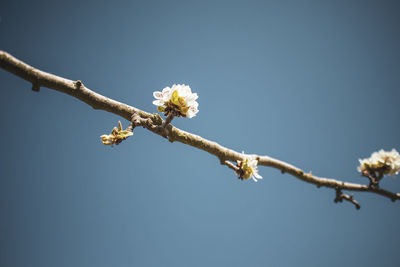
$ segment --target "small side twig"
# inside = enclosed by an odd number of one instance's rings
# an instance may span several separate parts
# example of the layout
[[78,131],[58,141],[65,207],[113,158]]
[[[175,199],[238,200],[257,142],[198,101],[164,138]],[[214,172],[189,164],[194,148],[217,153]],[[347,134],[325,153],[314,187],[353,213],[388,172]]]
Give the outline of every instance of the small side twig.
[[163,132],[163,137],[168,138],[169,134],[169,130],[167,126],[169,125],[175,116],[175,115],[172,111],[163,122],[161,126],[159,127],[162,128]]
[[32,82],[32,91],[39,92],[40,90],[40,85],[39,84],[34,82],[33,84]]
[[171,122],[175,116],[175,115],[172,111],[167,117],[164,122],[163,121],[162,127],[166,127],[167,125],[171,123]]
[[223,162],[223,164],[229,167],[229,168],[233,170],[237,173],[239,171],[239,167],[235,165],[229,161],[228,162],[227,160]]
[[384,176],[385,168],[383,167],[377,170],[372,170],[368,169],[362,172],[361,176],[363,176],[369,179],[369,187],[373,189],[378,189],[379,187],[379,183],[383,177]]
[[334,200],[335,203],[342,202],[345,200],[355,205],[355,207],[358,211],[360,208],[360,204],[354,199],[353,195],[344,194],[340,189],[336,189],[336,196]]
[[126,129],[126,131],[129,131],[133,133],[133,131],[135,127],[134,123],[131,121]]

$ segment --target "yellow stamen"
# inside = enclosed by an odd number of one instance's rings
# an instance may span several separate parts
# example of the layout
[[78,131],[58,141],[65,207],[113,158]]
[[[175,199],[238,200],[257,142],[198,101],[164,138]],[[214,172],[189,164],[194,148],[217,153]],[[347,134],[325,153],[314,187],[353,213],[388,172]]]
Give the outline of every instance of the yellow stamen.
[[177,105],[181,104],[179,102],[179,96],[177,91],[174,91],[171,97],[171,102],[176,105]]
[[180,110],[182,114],[186,115],[187,111],[188,111],[189,107],[184,106],[180,108]]

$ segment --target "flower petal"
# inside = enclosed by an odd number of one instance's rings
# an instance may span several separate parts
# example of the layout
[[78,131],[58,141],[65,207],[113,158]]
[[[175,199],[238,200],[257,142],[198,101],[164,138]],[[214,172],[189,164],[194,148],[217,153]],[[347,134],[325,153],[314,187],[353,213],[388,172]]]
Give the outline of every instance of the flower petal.
[[191,118],[195,116],[196,116],[197,112],[198,114],[198,109],[193,107],[190,107],[188,111],[187,112],[186,116],[189,118]]
[[170,87],[166,87],[162,90],[162,94],[168,94],[171,90],[171,88]]
[[158,91],[157,91],[153,92],[153,94],[154,98],[158,99],[162,99],[163,95],[163,93]]
[[188,102],[191,102],[196,100],[197,98],[198,100],[198,96],[197,93],[193,93],[195,94],[191,94],[187,96],[185,100]]
[[263,179],[263,177],[262,176],[257,173],[259,172],[254,172],[253,175],[258,179]]
[[162,100],[156,99],[158,100],[154,100],[152,103],[157,106],[163,106],[164,105],[164,101]]

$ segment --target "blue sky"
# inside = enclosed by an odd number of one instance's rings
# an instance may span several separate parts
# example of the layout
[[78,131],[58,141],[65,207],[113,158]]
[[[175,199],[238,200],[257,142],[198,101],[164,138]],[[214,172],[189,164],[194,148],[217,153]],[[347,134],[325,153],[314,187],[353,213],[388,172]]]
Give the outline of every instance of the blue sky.
[[[356,171],[358,160],[381,148],[400,150],[398,118],[399,114],[400,60],[399,4],[395,1],[124,1],[118,2],[102,1],[3,1],[0,5],[0,48],[37,68],[74,80],[80,79],[89,89],[150,112],[156,112],[151,92],[176,83],[188,84],[199,96],[199,114],[193,119],[176,118],[173,125],[239,151],[268,155],[286,161],[314,174],[359,183],[367,183]],[[257,183],[238,180],[231,170],[219,164],[218,159],[204,152],[179,143],[171,143],[143,129],[136,129],[133,137],[113,148],[101,145],[99,135],[110,132],[120,118],[112,114],[95,110],[74,98],[45,88],[38,93],[32,92],[30,84],[0,69],[2,140],[0,192],[0,260],[3,266],[336,266],[397,266],[400,259],[398,248],[400,206],[382,197],[365,193],[354,193],[362,208],[357,212],[350,203],[333,204],[334,191],[310,185],[270,168],[259,167],[263,180]],[[385,178],[381,187],[400,192],[400,179]]]

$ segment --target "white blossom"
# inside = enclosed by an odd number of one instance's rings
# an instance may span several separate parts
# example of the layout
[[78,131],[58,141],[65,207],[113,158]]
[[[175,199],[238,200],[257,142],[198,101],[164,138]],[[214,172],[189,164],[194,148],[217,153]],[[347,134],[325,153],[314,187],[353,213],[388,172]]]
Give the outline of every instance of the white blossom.
[[164,88],[162,92],[156,91],[152,94],[156,100],[152,101],[154,105],[158,106],[158,111],[162,112],[167,116],[172,112],[175,116],[182,117],[186,117],[191,118],[195,116],[198,112],[198,103],[196,100],[198,97],[197,93],[192,93],[191,88],[183,84],[173,84],[172,88],[168,87]]
[[247,180],[251,177],[256,183],[258,179],[262,179],[262,177],[258,172],[258,166],[257,168],[258,160],[253,156],[245,155],[243,151],[242,153],[245,159],[242,161],[237,161],[237,164],[239,168],[238,174],[239,178]]
[[389,174],[389,175],[393,176],[398,174],[400,170],[400,156],[398,152],[394,149],[390,151],[385,151],[381,149],[377,152],[371,154],[370,158],[360,159],[359,158],[360,166],[357,168],[359,172],[370,171],[381,171],[385,174]]

